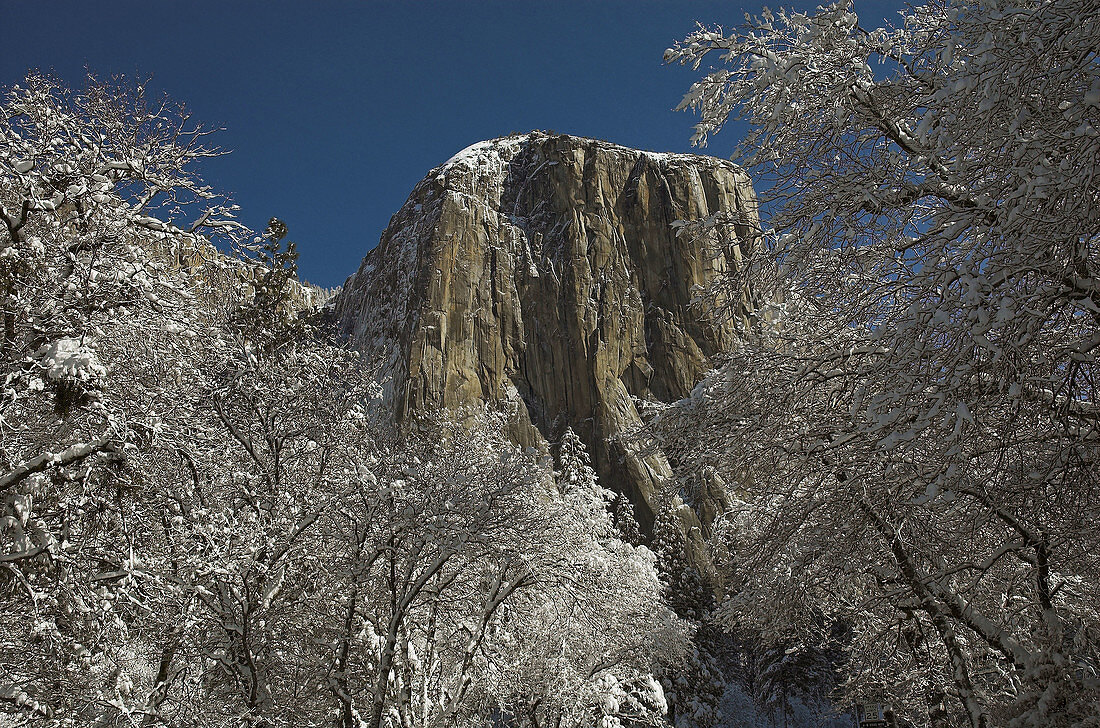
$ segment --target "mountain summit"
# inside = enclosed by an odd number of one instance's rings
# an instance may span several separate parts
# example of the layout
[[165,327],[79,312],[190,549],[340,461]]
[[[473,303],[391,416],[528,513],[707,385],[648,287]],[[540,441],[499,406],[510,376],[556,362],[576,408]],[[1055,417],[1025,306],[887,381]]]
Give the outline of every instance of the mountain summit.
[[615,438],[641,421],[635,399],[673,401],[686,396],[704,372],[709,358],[734,336],[733,327],[700,323],[696,302],[699,290],[740,255],[736,245],[718,252],[688,234],[677,237],[675,222],[731,212],[747,223],[737,239],[747,239],[757,212],[750,179],[737,165],[714,157],[645,152],[591,139],[536,132],[475,143],[429,173],[415,188],[334,302],[337,328],[357,348],[380,363],[396,415],[430,407],[506,401],[517,404],[513,437],[532,446],[556,441],[568,425],[585,441],[603,485],[629,496],[643,530],[653,527],[657,483],[672,474],[667,460],[658,453],[636,451]]

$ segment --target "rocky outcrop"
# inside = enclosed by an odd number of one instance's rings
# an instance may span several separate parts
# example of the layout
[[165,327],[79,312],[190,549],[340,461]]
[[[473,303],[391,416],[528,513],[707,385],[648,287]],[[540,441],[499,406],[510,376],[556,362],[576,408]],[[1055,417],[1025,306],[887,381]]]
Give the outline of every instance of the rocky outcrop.
[[660,453],[636,451],[615,437],[640,422],[636,399],[676,400],[686,395],[704,372],[709,357],[732,340],[733,328],[702,323],[696,305],[697,291],[739,256],[736,244],[716,252],[689,235],[677,237],[674,223],[721,213],[737,213],[746,224],[735,231],[747,237],[757,212],[749,177],[733,163],[711,157],[643,152],[591,139],[534,133],[475,144],[431,172],[416,188],[334,302],[337,326],[353,345],[381,361],[389,395],[399,416],[419,408],[510,400],[518,406],[514,437],[531,445],[555,440],[568,424],[584,439],[603,484],[630,496],[643,529],[652,523],[656,487],[671,471]]

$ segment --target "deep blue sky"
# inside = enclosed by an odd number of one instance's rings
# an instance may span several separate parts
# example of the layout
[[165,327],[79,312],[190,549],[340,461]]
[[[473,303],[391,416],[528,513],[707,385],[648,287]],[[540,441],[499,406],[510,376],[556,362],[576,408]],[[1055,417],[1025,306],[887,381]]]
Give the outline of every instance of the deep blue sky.
[[[16,84],[30,67],[50,71],[78,86],[87,67],[101,75],[113,73],[152,77],[152,86],[189,105],[198,120],[226,128],[217,139],[234,153],[210,165],[206,177],[218,189],[234,192],[245,222],[260,229],[272,214],[286,220],[301,252],[300,269],[304,278],[326,287],[341,284],[375,243],[391,216],[426,172],[473,142],[517,131],[551,129],[657,151],[688,151],[693,116],[671,110],[699,73],[661,64],[663,50],[692,30],[696,21],[733,27],[761,6],[745,0],[682,2],[647,0],[568,2],[306,2],[199,0],[176,2],[145,0],[22,2],[0,0],[0,86]],[[867,26],[895,17],[901,1],[857,0],[857,9]],[[738,139],[730,131],[713,139],[707,153],[728,157]]]

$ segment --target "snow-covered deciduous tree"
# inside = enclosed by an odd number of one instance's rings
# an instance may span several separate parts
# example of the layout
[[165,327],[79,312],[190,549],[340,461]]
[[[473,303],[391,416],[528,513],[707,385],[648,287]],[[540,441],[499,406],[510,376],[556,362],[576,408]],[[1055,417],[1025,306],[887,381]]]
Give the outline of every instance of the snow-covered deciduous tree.
[[[311,701],[293,689],[321,659],[306,630],[322,549],[303,550],[303,542],[335,493],[335,472],[349,451],[361,447],[343,416],[364,397],[357,358],[312,337],[286,307],[302,308],[309,295],[293,278],[292,259],[244,261],[214,249],[212,235],[229,248],[252,237],[233,217],[233,206],[210,190],[191,168],[217,152],[180,107],[147,101],[142,86],[91,81],[83,92],[68,91],[42,76],[32,76],[6,95],[0,138],[0,279],[5,322],[0,403],[0,589],[4,602],[0,627],[0,707],[36,720],[100,724],[122,721],[153,725],[174,716],[209,724],[260,719],[274,705],[290,716],[307,714]],[[265,346],[274,331],[286,347]]]
[[622,541],[614,527],[608,507],[614,495],[600,485],[583,444],[571,429],[567,429],[558,445],[557,487],[552,491],[553,529],[542,538],[544,565],[538,573],[539,588],[520,594],[505,616],[493,658],[500,667],[494,687],[499,712],[515,724],[529,728],[546,726],[615,728],[621,726],[667,726],[671,710],[660,678],[678,673],[689,649],[690,625],[675,614],[664,599],[666,589],[658,577],[656,555],[647,548]]
[[[331,709],[329,686],[317,679],[331,664],[332,645],[319,640],[318,628],[334,618],[344,585],[335,569],[343,546],[336,538],[334,523],[347,500],[358,497],[348,478],[358,457],[374,448],[375,439],[366,410],[370,391],[357,356],[315,340],[283,340],[279,350],[257,345],[253,330],[220,352],[210,352],[209,389],[196,395],[210,404],[195,465],[202,485],[202,500],[192,504],[177,530],[175,559],[192,567],[184,585],[195,596],[191,611],[210,698],[202,708],[214,720],[243,720],[259,725],[291,724],[314,719]],[[239,331],[239,317],[232,317],[224,333],[227,339]],[[278,327],[263,326],[265,332],[279,331]]]
[[520,590],[531,588],[550,520],[540,506],[545,502],[545,472],[521,451],[507,443],[493,424],[473,418],[463,421],[443,413],[415,423],[357,467],[357,492],[341,506],[345,569],[349,580],[341,605],[345,616],[337,629],[339,649],[331,671],[331,687],[339,706],[341,725],[441,725],[483,714],[474,698],[484,666],[484,647],[504,605]]
[[[652,555],[611,538],[607,514],[594,514],[588,494],[577,488],[560,492],[545,456],[513,446],[504,435],[505,416],[486,412],[440,413],[409,422],[401,432],[386,435],[355,470],[356,496],[341,502],[334,525],[344,552],[337,562],[344,589],[337,599],[340,617],[324,629],[337,647],[326,679],[337,704],[339,725],[416,726],[481,725],[504,716],[522,725],[588,726],[604,717],[634,716],[645,724],[660,724],[667,709],[651,672],[674,663],[686,639],[685,626],[662,603]],[[575,462],[583,464],[583,447]]]
[[0,417],[0,588],[4,601],[0,627],[0,708],[42,720],[51,716],[90,724],[144,711],[146,691],[156,679],[156,661],[144,652],[172,630],[156,613],[165,585],[157,571],[164,524],[179,490],[159,476],[179,470],[188,443],[178,423],[188,415],[187,382],[197,374],[189,353],[211,317],[199,304],[232,275],[199,231],[215,232],[231,242],[242,227],[232,219],[232,206],[200,181],[192,167],[219,151],[204,145],[205,131],[191,123],[184,109],[147,100],[143,87],[91,81],[83,92],[72,92],[37,74],[5,93],[0,120],[0,303],[2,314]]
[[1100,712],[1100,545],[1093,525],[1100,514],[1100,419],[1096,358],[1100,345],[1100,15],[1088,0],[947,2],[914,6],[893,27],[865,30],[847,1],[806,13],[764,11],[733,34],[702,28],[666,52],[666,60],[698,66],[708,57],[720,60],[681,103],[701,114],[694,141],[703,143],[732,118],[751,125],[737,156],[759,173],[764,230],[714,300],[748,301],[744,342],[683,402],[663,413],[656,430],[689,471],[712,468],[726,479],[733,501],[718,540],[733,583],[724,618],[776,636],[826,634],[838,623],[850,629],[847,697],[894,701],[899,717],[921,726],[940,719],[972,725],[1089,725]]

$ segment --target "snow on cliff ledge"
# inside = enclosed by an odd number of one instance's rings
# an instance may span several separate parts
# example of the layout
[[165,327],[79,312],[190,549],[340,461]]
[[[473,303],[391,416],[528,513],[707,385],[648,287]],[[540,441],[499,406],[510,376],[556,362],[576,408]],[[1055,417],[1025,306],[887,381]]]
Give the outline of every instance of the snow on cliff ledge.
[[706,160],[726,166],[737,167],[734,163],[724,159],[703,155],[684,153],[656,152],[641,150],[597,139],[561,134],[550,134],[538,131],[533,131],[528,133],[495,138],[474,143],[460,151],[434,170],[438,173],[459,165],[471,168],[485,167],[490,165],[509,162],[529,143],[542,141],[554,137],[566,137],[596,145],[605,150],[635,156],[642,155],[658,162],[666,162],[672,160],[690,161],[697,164],[701,160]]

